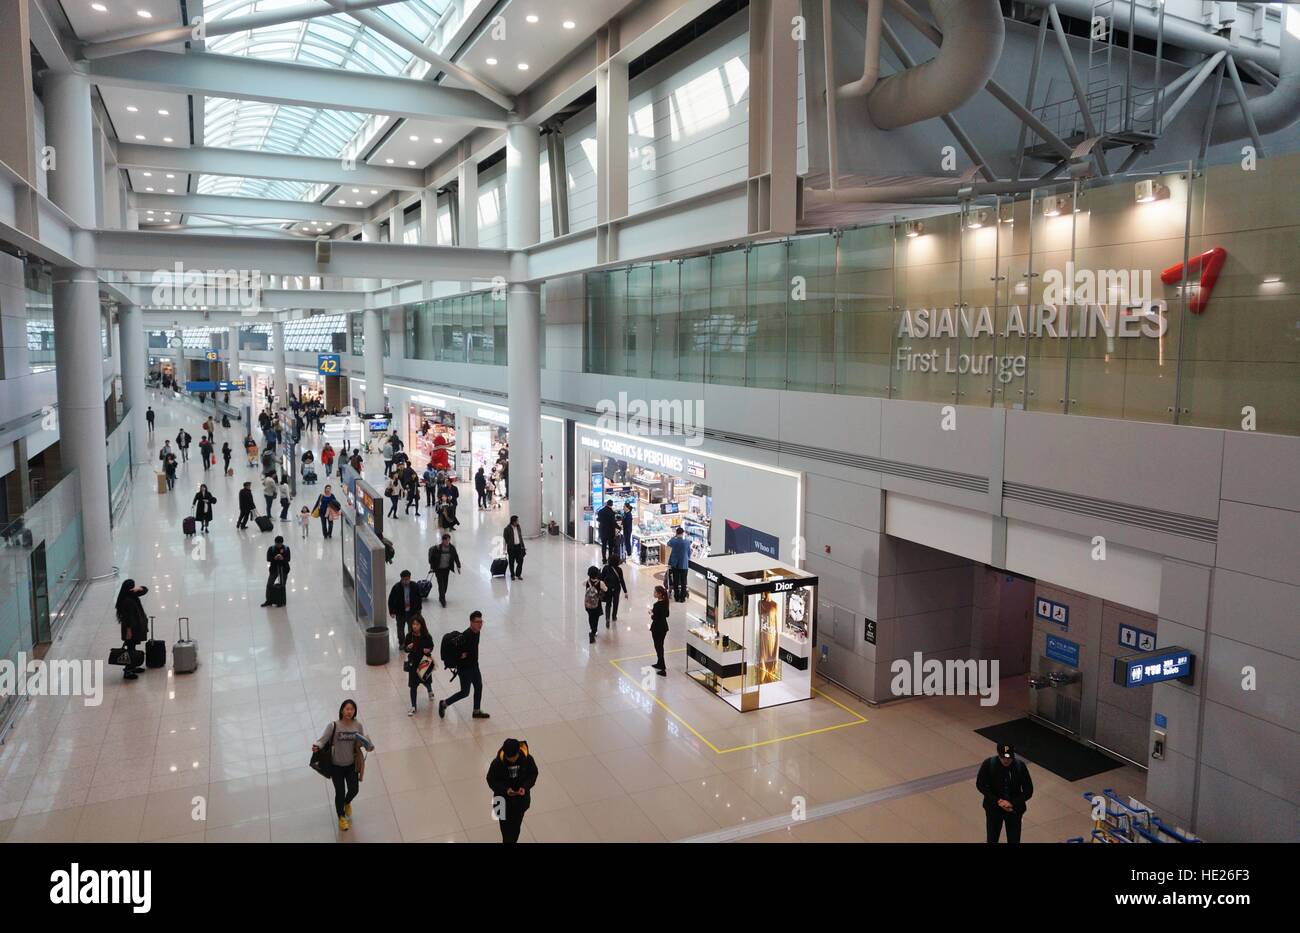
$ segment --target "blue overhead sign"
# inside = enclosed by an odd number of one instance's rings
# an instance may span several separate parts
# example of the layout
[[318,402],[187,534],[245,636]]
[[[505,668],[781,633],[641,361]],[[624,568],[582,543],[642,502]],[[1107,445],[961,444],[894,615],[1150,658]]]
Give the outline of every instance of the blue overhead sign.
[[213,362],[221,360],[218,350],[207,350],[204,354],[204,358],[206,361]]
[[1114,660],[1114,682],[1125,687],[1136,687],[1169,680],[1181,680],[1188,683],[1192,680],[1194,656],[1188,649],[1174,646]]
[[1049,659],[1077,668],[1079,667],[1080,648],[1078,644],[1052,635],[1047,635],[1045,653]]
[[191,393],[202,392],[212,392],[217,390],[217,383],[213,381],[190,381],[185,384],[186,391]]
[[326,375],[340,375],[341,358],[340,354],[318,354],[318,373]]

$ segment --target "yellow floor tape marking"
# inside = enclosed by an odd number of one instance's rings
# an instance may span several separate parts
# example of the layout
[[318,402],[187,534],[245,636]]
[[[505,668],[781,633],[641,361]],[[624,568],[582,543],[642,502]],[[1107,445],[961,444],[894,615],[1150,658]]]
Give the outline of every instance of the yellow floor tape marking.
[[[610,664],[631,681],[634,686],[688,730],[718,755],[751,749],[799,738],[833,731],[866,723],[868,719],[827,694],[815,688],[813,692],[856,718],[852,721],[724,749],[718,748],[652,692],[645,689],[635,677],[621,666],[622,662],[657,657],[652,653],[610,660]],[[668,650],[665,654],[685,652],[684,648]]]

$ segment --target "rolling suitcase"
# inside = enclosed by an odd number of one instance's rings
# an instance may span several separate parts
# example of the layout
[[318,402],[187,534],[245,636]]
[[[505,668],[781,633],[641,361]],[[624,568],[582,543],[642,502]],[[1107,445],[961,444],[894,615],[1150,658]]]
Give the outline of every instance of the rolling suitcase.
[[268,515],[259,515],[255,517],[255,521],[260,531],[264,532],[268,532],[272,530],[274,526],[273,519]]
[[182,526],[184,535],[187,536],[193,536],[196,532],[196,519],[192,516],[186,516],[183,520]]
[[156,475],[157,492],[164,495],[167,491],[166,474],[163,472],[158,472]]
[[146,667],[151,668],[160,668],[166,665],[166,640],[153,639],[154,617],[150,615],[150,638],[146,641],[145,648]]
[[490,572],[492,577],[502,576],[506,575],[508,567],[508,562],[506,558],[497,558],[492,561],[490,567]]
[[284,583],[280,582],[267,584],[265,601],[272,607],[284,607],[286,604],[286,592]]
[[176,674],[193,672],[197,666],[197,644],[190,636],[190,622],[189,617],[179,617],[178,622],[178,639],[173,648],[173,670]]

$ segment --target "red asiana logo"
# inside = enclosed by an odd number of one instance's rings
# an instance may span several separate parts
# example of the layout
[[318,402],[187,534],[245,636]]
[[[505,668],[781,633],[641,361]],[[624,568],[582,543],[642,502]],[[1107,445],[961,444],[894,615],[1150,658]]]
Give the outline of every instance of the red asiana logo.
[[[1197,289],[1188,302],[1188,308],[1192,313],[1201,314],[1208,304],[1215,284],[1226,258],[1226,250],[1221,247],[1215,247],[1189,260],[1186,264],[1186,272],[1189,277],[1200,271],[1200,280]],[[1167,285],[1177,285],[1184,279],[1184,263],[1180,262],[1163,270],[1161,274],[1161,281]]]

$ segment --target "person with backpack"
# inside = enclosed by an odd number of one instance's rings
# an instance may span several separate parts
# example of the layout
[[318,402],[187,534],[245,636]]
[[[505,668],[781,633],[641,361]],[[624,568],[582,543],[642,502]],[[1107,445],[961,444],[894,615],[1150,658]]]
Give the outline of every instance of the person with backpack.
[[441,543],[430,548],[428,554],[429,566],[437,581],[439,602],[442,607],[446,609],[446,594],[450,574],[453,570],[457,573],[461,573],[461,562],[456,548],[451,542],[451,535],[444,532],[441,539]]
[[602,607],[607,587],[601,578],[601,571],[593,565],[588,568],[584,591],[584,608],[587,612],[590,629],[589,638],[589,643],[595,643],[600,620],[602,615]]
[[315,754],[325,747],[330,750],[331,777],[335,791],[335,805],[339,829],[346,832],[350,827],[351,803],[359,792],[360,775],[357,762],[365,762],[362,750],[373,751],[374,745],[366,735],[363,725],[357,718],[358,707],[354,700],[346,698],[340,706],[337,720],[330,723],[312,749]]
[[438,713],[440,718],[445,718],[446,708],[473,693],[473,707],[472,718],[479,719],[491,718],[489,714],[480,709],[483,686],[479,662],[479,644],[483,621],[481,612],[474,610],[469,616],[469,628],[461,632],[449,632],[444,636],[440,646],[440,654],[444,668],[455,671],[461,682],[461,690],[444,700],[439,700]]
[[[425,686],[431,703],[433,699],[432,675],[436,666],[432,656],[434,646],[432,637],[426,630],[423,617],[417,613],[410,620],[410,628],[403,642],[403,649],[406,653],[405,669],[408,673],[408,683],[411,705],[407,716],[413,716],[417,710],[418,687]],[[427,660],[427,667],[422,673],[420,668]]]
[[522,826],[523,817],[531,802],[531,790],[536,783],[539,770],[535,759],[531,756],[526,742],[507,737],[491,763],[485,779],[494,796],[493,812],[500,824],[503,845],[517,843]]
[[628,591],[622,570],[619,550],[615,549],[611,553],[601,572],[601,581],[605,585],[606,590],[603,600],[605,623],[606,628],[611,628],[611,621],[617,621],[617,615],[621,594],[626,595]]
[[649,628],[656,653],[655,671],[660,676],[666,676],[666,666],[664,658],[664,643],[668,632],[669,602],[667,589],[663,586],[656,586],[654,591],[655,601],[651,608],[650,616],[651,620]]

